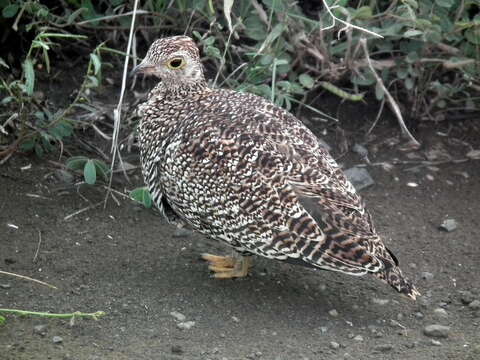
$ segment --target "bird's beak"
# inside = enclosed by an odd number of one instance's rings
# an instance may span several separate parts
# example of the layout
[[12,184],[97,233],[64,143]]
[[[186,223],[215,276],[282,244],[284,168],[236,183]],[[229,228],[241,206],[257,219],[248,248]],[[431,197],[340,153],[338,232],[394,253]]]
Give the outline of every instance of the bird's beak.
[[148,74],[153,72],[154,70],[154,66],[151,65],[143,60],[142,62],[132,69],[128,76],[132,77],[140,73]]

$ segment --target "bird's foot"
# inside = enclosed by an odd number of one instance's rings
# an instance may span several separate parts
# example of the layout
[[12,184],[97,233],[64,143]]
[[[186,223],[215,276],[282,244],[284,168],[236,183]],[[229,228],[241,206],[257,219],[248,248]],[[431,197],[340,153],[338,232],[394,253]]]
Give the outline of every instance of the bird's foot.
[[231,256],[218,256],[210,254],[205,253],[201,255],[201,258],[209,263],[209,269],[214,272],[213,277],[220,279],[224,279],[240,277],[244,277],[248,275],[249,270],[252,266],[252,260],[251,256],[244,257],[242,256],[238,258]]

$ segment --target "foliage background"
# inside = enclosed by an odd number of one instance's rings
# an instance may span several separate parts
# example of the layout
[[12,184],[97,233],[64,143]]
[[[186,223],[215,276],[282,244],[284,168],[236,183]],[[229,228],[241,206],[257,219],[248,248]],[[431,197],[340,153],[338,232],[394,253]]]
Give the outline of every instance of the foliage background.
[[[227,87],[259,94],[288,109],[306,106],[323,117],[329,117],[311,106],[314,98],[327,90],[345,101],[365,101],[365,94],[371,93],[383,108],[385,97],[383,88],[368,65],[367,56],[372,59],[372,64],[410,122],[454,121],[478,117],[480,106],[480,11],[477,0],[357,0],[319,1],[255,0],[243,1],[148,0],[139,2],[133,56],[144,54],[149,44],[157,37],[185,33],[193,37],[200,45],[205,65],[213,86]],[[76,131],[90,129],[106,140],[110,139],[111,125],[95,116],[101,111],[93,96],[102,94],[106,72],[121,68],[132,16],[133,1],[118,0],[106,1],[77,0],[49,1],[22,1],[0,0],[0,72],[0,161],[5,161],[17,151],[35,151],[38,156],[63,147],[74,139]],[[75,92],[62,104],[51,104],[40,89],[42,83],[72,71],[75,75]],[[89,169],[88,181],[95,182],[92,170],[106,178],[108,169],[102,162],[87,158],[75,159],[71,162],[74,170]],[[377,38],[333,20],[324,5],[329,5],[334,16],[349,23],[375,32],[384,38]],[[135,119],[130,118],[125,125],[125,142],[132,143]],[[368,55],[361,48],[361,38],[367,38]],[[108,161],[110,156],[104,154],[103,160]]]

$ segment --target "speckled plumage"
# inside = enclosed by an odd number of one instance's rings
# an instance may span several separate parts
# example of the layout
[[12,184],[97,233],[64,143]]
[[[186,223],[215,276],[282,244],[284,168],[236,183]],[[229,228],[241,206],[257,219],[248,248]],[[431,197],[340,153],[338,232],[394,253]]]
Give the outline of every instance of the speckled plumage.
[[[323,269],[342,272],[353,275],[373,274],[388,283],[398,291],[414,299],[418,293],[414,287],[403,275],[394,256],[383,244],[361,199],[334,160],[322,146],[312,132],[290,113],[255,95],[220,89],[210,89],[205,82],[197,48],[191,38],[180,36],[157,40],[152,44],[143,62],[137,67],[137,71],[154,74],[162,80],[151,92],[147,101],[139,106],[140,119],[139,134],[143,174],[154,201],[169,221],[181,220],[208,237],[225,242],[238,251]],[[182,67],[171,70],[169,60],[183,58]]]

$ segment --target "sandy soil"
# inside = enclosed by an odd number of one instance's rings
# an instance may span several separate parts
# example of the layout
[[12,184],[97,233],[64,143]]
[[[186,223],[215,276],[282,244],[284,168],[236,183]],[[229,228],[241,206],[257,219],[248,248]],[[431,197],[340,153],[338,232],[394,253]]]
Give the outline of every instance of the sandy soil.
[[[435,167],[406,171],[413,164],[399,165],[388,172],[378,166],[367,167],[377,184],[361,192],[374,216],[377,227],[399,259],[405,272],[415,281],[423,296],[416,302],[409,301],[372,277],[357,278],[329,272],[323,272],[257,258],[252,275],[246,279],[221,281],[210,278],[207,266],[199,258],[200,252],[227,253],[220,244],[207,242],[198,235],[180,233],[165,223],[154,211],[141,208],[129,200],[120,198],[120,206],[109,200],[106,209],[99,205],[66,220],[65,216],[103,200],[104,190],[98,187],[67,185],[55,175],[58,170],[52,163],[18,155],[0,169],[0,270],[31,276],[58,286],[57,291],[30,282],[0,275],[0,307],[53,312],[107,312],[99,321],[77,319],[72,327],[67,320],[7,316],[7,323],[0,328],[0,360],[43,359],[79,360],[108,359],[200,359],[208,360],[261,359],[269,360],[306,359],[480,359],[480,311],[472,300],[480,300],[480,229],[480,161],[440,164]],[[370,157],[373,162],[390,161],[395,158],[411,161],[419,160],[383,144]],[[448,338],[434,338],[424,335],[424,327],[433,323],[449,326]],[[446,218],[456,219],[459,228],[452,232],[439,231],[438,225]],[[446,143],[445,139],[432,130],[422,137],[425,143]],[[358,156],[352,153],[339,160],[349,165],[362,162]],[[397,132],[397,127],[378,132],[378,140]],[[115,185],[118,190],[129,190],[136,186],[127,183]],[[454,157],[462,157],[462,151],[454,147]],[[141,180],[138,173],[132,177],[139,184]],[[407,187],[408,182],[418,183],[418,187]],[[22,171],[21,167],[29,164],[33,167]],[[54,344],[56,336],[62,341]]]

